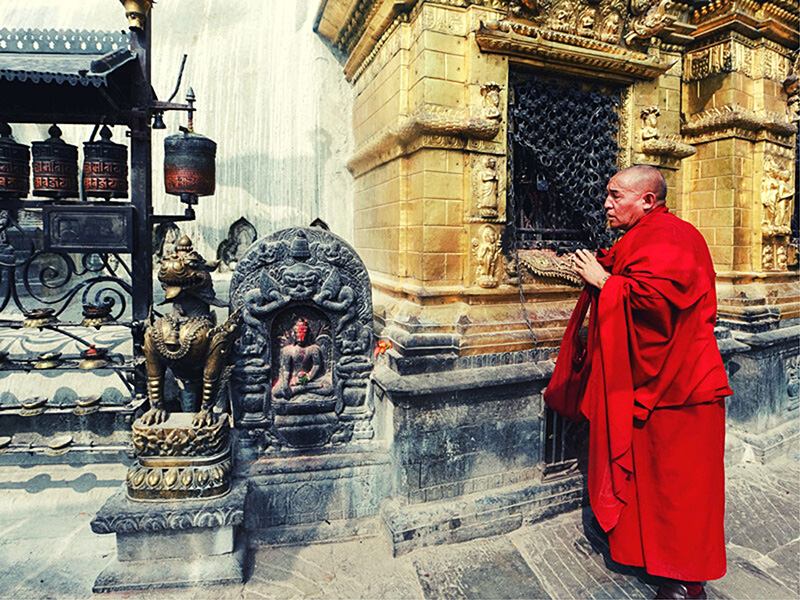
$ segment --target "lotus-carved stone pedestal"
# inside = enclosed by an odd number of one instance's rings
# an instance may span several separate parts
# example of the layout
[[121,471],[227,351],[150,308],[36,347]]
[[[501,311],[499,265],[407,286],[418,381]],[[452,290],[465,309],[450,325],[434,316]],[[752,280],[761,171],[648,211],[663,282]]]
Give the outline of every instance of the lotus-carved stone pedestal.
[[237,540],[237,529],[243,522],[247,482],[233,483],[231,475],[232,468],[229,417],[223,414],[214,424],[197,427],[192,425],[193,414],[173,413],[161,424],[146,425],[139,419],[133,425],[132,434],[137,460],[128,473],[124,487],[108,500],[91,523],[94,533],[115,533],[117,545],[117,558],[97,577],[94,592],[242,582],[246,543]]

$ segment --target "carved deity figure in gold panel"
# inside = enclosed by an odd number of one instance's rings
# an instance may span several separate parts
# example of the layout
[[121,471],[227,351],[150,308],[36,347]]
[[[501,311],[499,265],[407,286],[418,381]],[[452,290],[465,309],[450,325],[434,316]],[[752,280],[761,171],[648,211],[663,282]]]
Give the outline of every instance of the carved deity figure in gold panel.
[[762,183],[761,199],[763,208],[762,221],[762,232],[764,236],[788,235],[790,231],[790,220],[794,201],[790,168],[788,161],[784,161],[766,154],[764,161],[764,175]]
[[483,218],[495,218],[498,214],[498,202],[497,198],[498,190],[499,178],[496,166],[496,160],[492,157],[485,158],[485,168],[481,171],[480,178],[480,190],[478,200],[478,213]]
[[477,260],[476,277],[476,282],[478,286],[485,288],[492,288],[497,286],[498,282],[495,276],[495,270],[500,250],[501,241],[498,233],[495,228],[488,225],[483,225],[479,230],[479,236],[472,240],[473,254]]

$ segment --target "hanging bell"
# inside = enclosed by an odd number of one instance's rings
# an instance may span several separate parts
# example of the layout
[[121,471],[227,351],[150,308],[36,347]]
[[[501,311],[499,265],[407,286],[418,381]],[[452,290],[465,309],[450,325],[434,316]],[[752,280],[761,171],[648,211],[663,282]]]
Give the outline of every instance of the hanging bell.
[[78,152],[77,147],[66,143],[61,137],[62,133],[58,125],[52,125],[48,131],[50,138],[44,141],[32,142],[33,166],[33,195],[55,198],[78,198],[78,169],[77,162]]
[[30,151],[28,146],[18,143],[13,139],[11,127],[6,122],[0,122],[0,197],[13,198],[26,198],[29,192],[30,182]]
[[84,143],[83,187],[86,197],[113,198],[126,198],[128,194],[128,180],[127,149],[125,145],[111,142],[112,132],[105,124],[100,131],[101,140],[97,141]]

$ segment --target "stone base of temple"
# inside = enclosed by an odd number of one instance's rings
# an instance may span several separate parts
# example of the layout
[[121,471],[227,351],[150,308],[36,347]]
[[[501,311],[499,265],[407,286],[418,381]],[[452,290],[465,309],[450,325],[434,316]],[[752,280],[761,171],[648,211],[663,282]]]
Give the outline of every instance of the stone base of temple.
[[394,499],[387,500],[382,507],[381,518],[390,538],[394,556],[399,556],[426,546],[464,542],[473,539],[503,534],[518,528],[524,523],[528,524],[579,508],[587,501],[583,474],[575,474],[551,481],[532,481],[475,494],[466,495],[451,500],[414,505],[402,506]]
[[110,565],[97,577],[93,589],[95,593],[125,590],[142,590],[169,587],[239,583],[243,581],[247,544],[239,529],[244,520],[244,509],[248,483],[239,481],[234,483],[230,493],[222,498],[179,501],[135,502],[126,498],[126,489],[122,488],[106,502],[92,521],[92,531],[101,534],[112,533],[116,534],[117,554]]

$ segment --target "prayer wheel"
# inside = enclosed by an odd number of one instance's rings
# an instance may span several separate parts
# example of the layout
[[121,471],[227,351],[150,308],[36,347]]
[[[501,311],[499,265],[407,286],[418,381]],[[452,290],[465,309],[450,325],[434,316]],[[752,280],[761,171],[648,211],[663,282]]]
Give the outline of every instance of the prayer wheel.
[[32,142],[33,166],[33,195],[57,198],[73,198],[78,197],[78,147],[66,143],[61,137],[62,133],[58,125],[52,125],[48,131],[50,138],[44,141]]
[[128,180],[127,149],[125,145],[115,143],[111,141],[111,131],[105,124],[100,131],[101,140],[97,141],[84,143],[83,187],[86,197],[115,198],[126,198],[128,194]]
[[30,186],[30,151],[28,146],[19,143],[13,140],[11,127],[6,122],[0,122],[0,197],[23,198],[28,195]]
[[166,138],[164,144],[165,149],[164,170],[165,191],[169,194],[180,196],[183,202],[196,203],[196,197],[213,195],[215,190],[215,165],[216,143],[207,137],[203,136],[182,128],[182,133],[173,135]]

